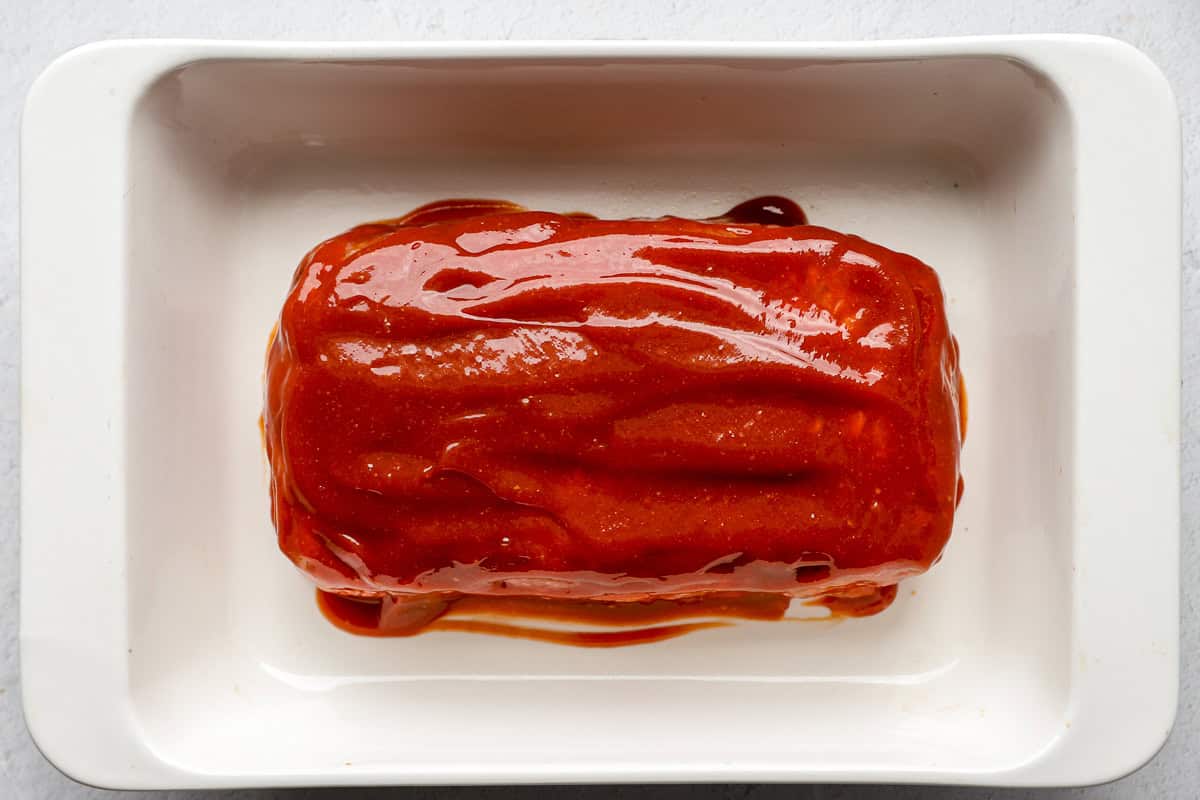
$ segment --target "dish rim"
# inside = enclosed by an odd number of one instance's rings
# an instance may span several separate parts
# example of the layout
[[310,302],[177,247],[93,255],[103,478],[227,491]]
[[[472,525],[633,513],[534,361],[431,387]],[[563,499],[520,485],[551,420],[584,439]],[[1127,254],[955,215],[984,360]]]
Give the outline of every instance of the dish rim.
[[[502,42],[292,42],[161,39],[103,41],[76,48],[52,62],[29,89],[21,123],[21,664],[26,722],[39,748],[59,769],[84,783],[112,787],[145,788],[619,781],[859,781],[1073,786],[1110,780],[1139,768],[1158,751],[1172,727],[1177,702],[1179,642],[1180,148],[1178,111],[1166,78],[1146,56],[1128,44],[1106,37],[1049,34],[852,42],[574,41]],[[445,767],[355,773],[207,775],[180,770],[155,755],[140,735],[128,694],[124,568],[124,349],[123,344],[125,207],[111,200],[128,178],[127,134],[132,110],[152,81],[186,64],[211,60],[352,61],[427,60],[650,61],[878,61],[988,56],[1018,61],[1056,85],[1069,108],[1076,142],[1075,429],[1073,652],[1087,654],[1087,669],[1071,669],[1071,728],[1036,762],[1017,768],[973,775],[947,768],[938,773],[769,771],[724,762],[703,773],[675,769],[568,771],[554,768],[507,772]],[[1104,539],[1139,529],[1139,560],[1155,564],[1156,572],[1130,579],[1119,553]],[[117,281],[103,268],[55,281],[56,262],[73,263],[79,257],[117,270]],[[65,207],[90,209],[66,243],[57,229]],[[1107,103],[1114,74],[1136,92],[1136,106]],[[1122,338],[1110,323],[1113,311],[1136,317],[1140,336]],[[58,485],[87,486],[89,503],[56,503]],[[1114,274],[1123,254],[1155,267],[1132,278]],[[54,589],[62,584],[91,599],[83,629],[78,608]],[[74,363],[73,382],[90,392],[66,392],[58,366]],[[89,119],[88,138],[80,140],[71,119]],[[1152,697],[1127,691],[1132,680],[1157,691]],[[1119,442],[1118,458],[1104,443]]]

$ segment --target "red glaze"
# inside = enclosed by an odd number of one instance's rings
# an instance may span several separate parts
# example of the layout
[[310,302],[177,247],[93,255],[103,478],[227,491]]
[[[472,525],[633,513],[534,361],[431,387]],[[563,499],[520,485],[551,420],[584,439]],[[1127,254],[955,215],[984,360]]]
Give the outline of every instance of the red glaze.
[[764,592],[797,597],[856,597],[928,569],[949,537],[959,487],[960,376],[936,275],[923,263],[852,236],[803,224],[803,211],[784,198],[760,198],[706,222],[681,219],[604,220],[531,211],[501,201],[448,201],[423,207],[400,219],[359,226],[314,248],[298,268],[269,354],[264,426],[272,474],[273,513],[282,550],[326,592],[422,603],[460,594],[641,601],[721,592]]

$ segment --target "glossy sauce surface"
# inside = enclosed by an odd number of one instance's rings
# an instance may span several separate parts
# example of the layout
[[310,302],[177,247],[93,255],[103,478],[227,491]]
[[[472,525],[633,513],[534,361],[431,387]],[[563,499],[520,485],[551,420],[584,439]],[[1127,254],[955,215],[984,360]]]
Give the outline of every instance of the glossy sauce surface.
[[[712,220],[657,219],[611,220],[528,211],[505,201],[443,201],[394,220],[363,225],[316,247],[299,267],[269,354],[264,425],[272,473],[273,514],[282,550],[324,590],[322,609],[347,629],[395,634],[406,626],[378,623],[388,602],[412,616],[414,593],[434,604],[457,598],[418,627],[527,634],[500,623],[460,618],[463,607],[487,598],[528,598],[543,608],[650,603],[696,612],[706,593],[728,602],[732,592],[767,596],[848,599],[843,613],[887,606],[856,599],[928,569],[946,543],[959,491],[960,375],[935,273],[919,261],[845,234],[805,225],[803,212],[786,197],[751,200]],[[663,638],[721,622],[658,624],[637,619],[628,635]],[[373,625],[368,605],[345,598],[377,598]],[[524,599],[517,616],[536,616]]]

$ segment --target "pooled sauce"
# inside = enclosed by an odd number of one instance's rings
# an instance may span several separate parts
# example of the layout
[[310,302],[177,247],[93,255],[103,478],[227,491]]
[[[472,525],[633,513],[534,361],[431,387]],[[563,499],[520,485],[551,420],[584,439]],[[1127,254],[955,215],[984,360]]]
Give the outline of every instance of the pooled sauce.
[[922,262],[855,237],[808,225],[800,207],[785,197],[746,200],[719,217],[610,220],[534,211],[500,200],[447,200],[429,204],[398,218],[361,225],[314,248],[298,269],[270,348],[263,427],[272,473],[272,512],[282,551],[317,584],[323,614],[343,630],[371,636],[408,636],[427,631],[469,631],[589,647],[641,644],[747,619],[782,620],[792,599],[826,608],[834,618],[876,615],[894,601],[897,582],[927,570],[942,552],[962,490],[957,451],[966,426],[965,394],[936,276]]
[[834,595],[827,595],[810,602],[814,605],[819,605],[829,609],[832,617],[839,618],[872,616],[886,610],[894,601],[897,595],[897,585],[871,587],[860,593],[849,593]]
[[[416,601],[421,607],[414,613],[404,610],[396,614],[396,608],[412,602],[386,598],[354,599],[317,590],[318,603],[326,618],[347,632],[376,636],[409,636],[428,631],[453,631],[483,633],[585,647],[608,647],[650,643],[729,623],[717,621],[676,622],[687,618],[704,617],[767,620],[782,619],[790,601],[784,596],[761,593],[717,593],[685,599],[661,599],[639,602],[611,602],[528,597],[482,596],[458,596]],[[596,631],[556,629],[476,618],[480,616],[612,627],[620,629]]]
[[[583,647],[612,647],[651,643],[706,629],[724,627],[732,620],[782,621],[792,600],[784,595],[759,592],[716,592],[691,597],[622,602],[512,596],[451,595],[369,598],[353,598],[317,590],[317,604],[327,620],[348,633],[382,637],[407,637],[430,631],[449,631],[481,633]],[[805,622],[875,615],[886,609],[896,599],[896,586],[865,587],[857,592],[811,599],[808,604],[829,609],[829,617],[796,618]],[[508,618],[526,622],[536,620],[611,628],[616,630],[562,630],[483,618],[479,616]],[[701,617],[703,621],[678,622]]]
[[762,196],[740,203],[716,219],[737,223],[784,226],[798,226],[807,224],[807,218],[800,206],[788,198],[777,196]]

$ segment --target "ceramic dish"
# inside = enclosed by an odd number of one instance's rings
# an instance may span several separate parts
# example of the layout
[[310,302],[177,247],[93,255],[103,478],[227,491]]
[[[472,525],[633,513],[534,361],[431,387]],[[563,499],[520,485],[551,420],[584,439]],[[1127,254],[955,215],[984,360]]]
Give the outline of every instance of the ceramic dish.
[[[1180,178],[1177,110],[1162,74],[1138,51],[1110,39],[1046,36],[833,44],[631,43],[304,44],[170,41],[104,42],[65,54],[31,88],[22,128],[22,666],[26,715],[37,744],[64,772],[94,785],[137,788],[426,783],[641,781],[863,781],[995,784],[1082,784],[1118,777],[1151,757],[1169,732],[1177,702]],[[296,263],[311,243],[367,219],[389,217],[439,197],[505,197],[536,208],[616,216],[717,214],[739,200],[772,192],[797,198],[813,221],[916,254],[940,271],[970,393],[971,425],[964,452],[965,496],[945,558],[879,617],[838,623],[744,623],[643,647],[599,651],[454,633],[386,640],[349,637],[320,618],[308,582],[277,552],[268,512],[267,475],[257,427],[265,342]]]

